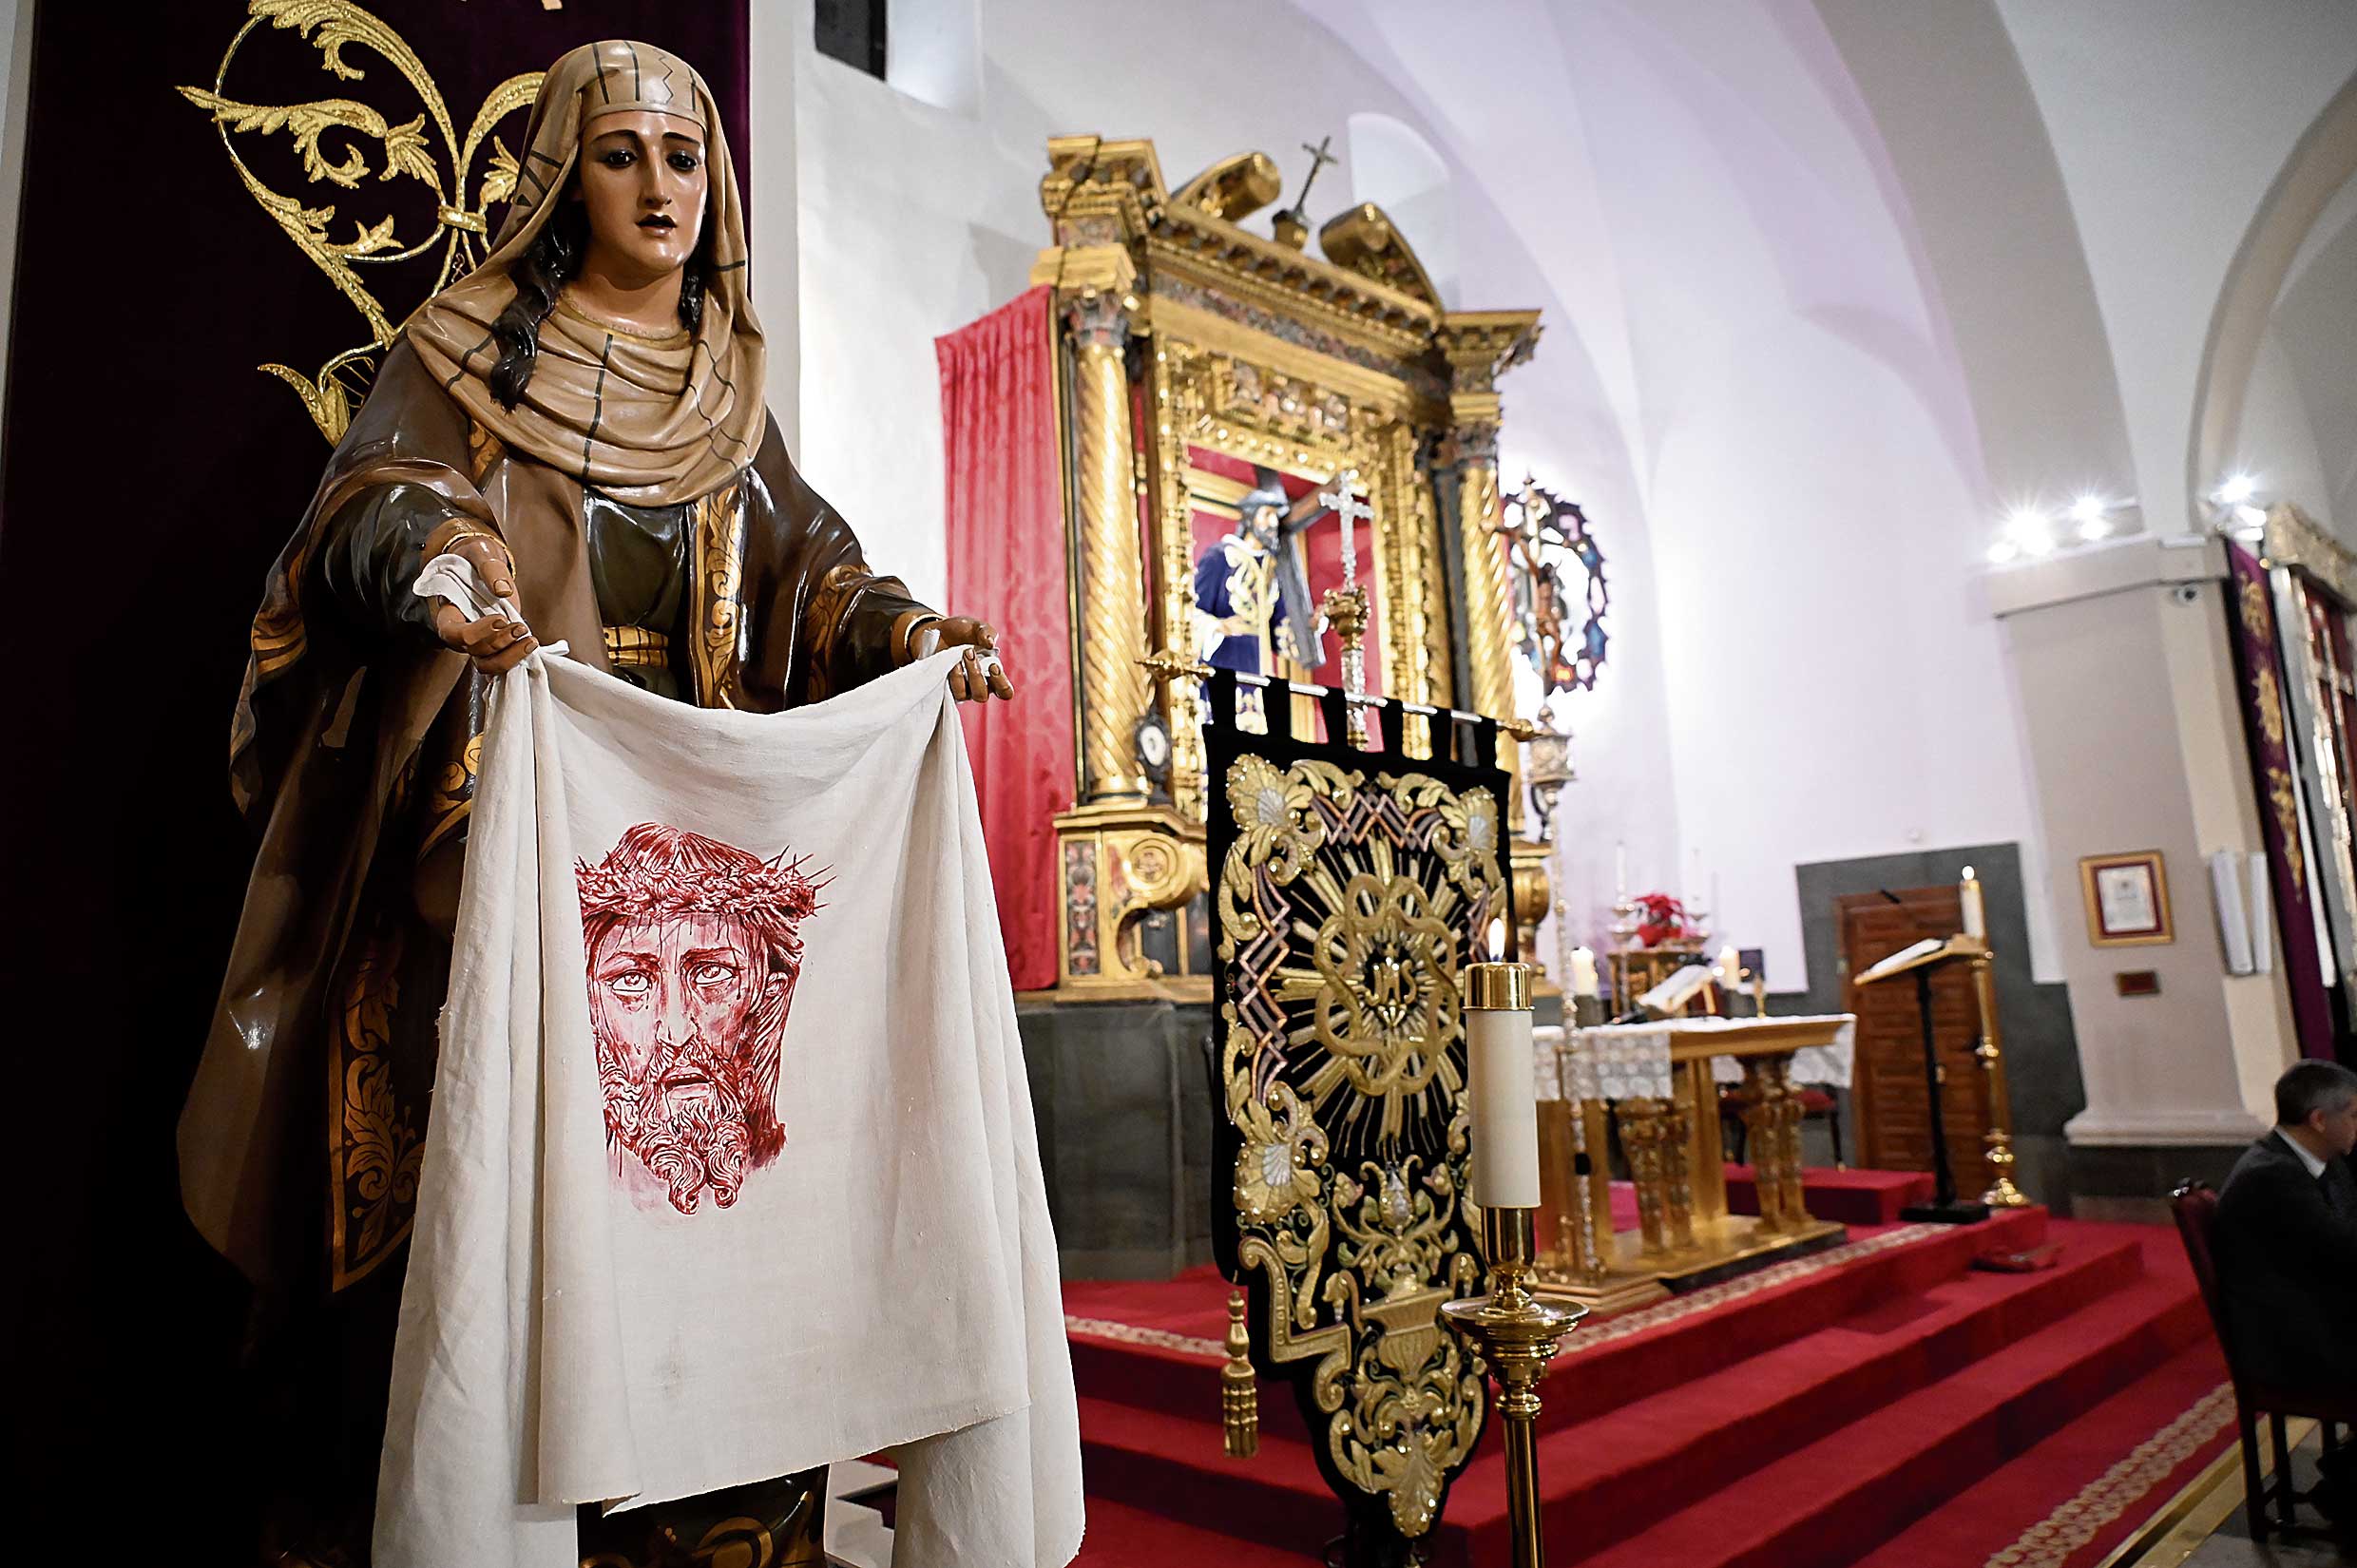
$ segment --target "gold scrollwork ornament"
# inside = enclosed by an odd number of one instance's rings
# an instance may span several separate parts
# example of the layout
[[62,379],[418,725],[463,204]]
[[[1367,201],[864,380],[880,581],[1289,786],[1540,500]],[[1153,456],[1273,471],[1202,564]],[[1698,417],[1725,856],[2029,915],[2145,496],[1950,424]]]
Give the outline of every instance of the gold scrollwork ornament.
[[[248,0],[248,17],[224,52],[211,87],[180,86],[181,94],[212,117],[237,175],[253,199],[362,316],[370,340],[328,358],[315,377],[278,362],[257,367],[293,388],[323,437],[339,441],[381,354],[398,335],[395,321],[357,268],[404,262],[439,250],[439,263],[426,298],[470,271],[485,256],[488,209],[512,194],[518,161],[492,131],[501,121],[533,103],[545,72],[512,75],[493,88],[461,135],[434,81],[414,50],[392,27],[350,0]],[[322,69],[344,83],[364,81],[368,72],[344,52],[356,46],[390,63],[422,101],[421,113],[400,124],[368,104],[340,96],[292,103],[253,103],[232,97],[225,91],[231,66],[253,33],[264,25],[294,32],[320,52]],[[231,133],[286,134],[298,154],[306,182],[355,192],[372,173],[379,183],[406,178],[427,186],[434,201],[434,228],[419,239],[403,239],[390,212],[373,223],[355,217],[349,240],[330,238],[338,212],[334,204],[312,205],[265,182],[237,151]],[[381,157],[374,167],[356,143],[362,137],[377,143]],[[488,143],[490,156],[477,177],[474,163]],[[439,146],[427,134],[430,120]]]

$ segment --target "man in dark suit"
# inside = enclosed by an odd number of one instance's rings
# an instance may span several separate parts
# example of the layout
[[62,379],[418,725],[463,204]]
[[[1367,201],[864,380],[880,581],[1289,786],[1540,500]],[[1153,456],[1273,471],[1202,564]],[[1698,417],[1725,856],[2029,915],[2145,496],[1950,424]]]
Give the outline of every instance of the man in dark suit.
[[[2246,1376],[2277,1387],[2304,1392],[2326,1390],[2357,1401],[2357,1183],[2347,1161],[2357,1146],[2357,1072],[2324,1061],[2306,1061],[2286,1071],[2275,1085],[2277,1126],[2242,1155],[2221,1192],[2213,1230],[2213,1247],[2234,1359]],[[2357,1479],[2344,1446],[2338,1466],[2325,1476],[2318,1501],[2341,1522],[2357,1519]]]

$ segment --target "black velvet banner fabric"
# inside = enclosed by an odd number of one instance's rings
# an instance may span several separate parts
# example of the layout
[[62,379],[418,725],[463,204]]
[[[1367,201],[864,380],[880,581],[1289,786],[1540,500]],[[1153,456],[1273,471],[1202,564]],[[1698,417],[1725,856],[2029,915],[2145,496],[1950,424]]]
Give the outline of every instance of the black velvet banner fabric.
[[[211,90],[231,40],[255,23],[220,96],[260,105],[350,99],[378,112],[394,135],[422,113],[412,144],[449,185],[452,158],[420,92],[363,38],[339,48],[354,78],[331,75],[316,44],[231,0],[128,7],[44,0],[36,13],[0,487],[0,576],[19,673],[10,724],[6,865],[11,1061],[40,1092],[13,1114],[29,1135],[10,1146],[25,1195],[11,1227],[13,1427],[20,1435],[20,1520],[71,1541],[94,1558],[253,1561],[254,1480],[244,1460],[255,1427],[235,1373],[247,1313],[244,1287],[193,1234],[178,1207],[174,1125],[216,990],[250,857],[225,782],[229,720],[265,567],[297,524],[330,446],[290,384],[256,367],[279,363],[305,376],[371,335],[363,316],[247,193],[209,111],[178,89]],[[748,0],[374,0],[368,10],[416,53],[461,143],[493,87],[601,36],[661,44],[700,68],[719,99],[741,180],[748,170]],[[327,237],[341,245],[390,215],[399,247],[441,235],[433,191],[409,173],[385,181],[386,140],[331,124],[308,168],[294,135],[258,124],[229,137],[258,177],[307,208],[335,207]],[[395,324],[432,289],[441,245],[415,260],[357,269]],[[521,153],[524,111],[496,127],[508,153]],[[485,142],[457,205],[470,203],[491,149]]]

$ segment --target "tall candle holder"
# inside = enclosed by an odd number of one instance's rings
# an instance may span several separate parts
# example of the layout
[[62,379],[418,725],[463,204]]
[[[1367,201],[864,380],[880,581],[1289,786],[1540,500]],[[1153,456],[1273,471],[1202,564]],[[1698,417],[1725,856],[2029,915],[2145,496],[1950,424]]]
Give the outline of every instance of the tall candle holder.
[[1584,1307],[1559,1304],[1534,1296],[1526,1287],[1533,1257],[1533,1211],[1528,1208],[1494,1208],[1483,1210],[1484,1243],[1491,1263],[1487,1294],[1443,1304],[1442,1311],[1452,1329],[1473,1342],[1499,1387],[1496,1408],[1504,1423],[1509,1526],[1514,1568],[1541,1568],[1544,1556],[1540,1519],[1535,1425],[1543,1405],[1537,1386],[1561,1340],[1587,1314]]
[[2034,1202],[2013,1182],[2012,1171],[2017,1158],[2010,1145],[2010,1108],[1998,1026],[1993,971],[1993,956],[1984,938],[1980,938],[1978,952],[1971,957],[1971,974],[1982,1025],[1974,1055],[1984,1074],[1990,1122],[1983,1136],[1984,1157],[1991,1173],[1990,1186],[1982,1194],[1982,1201],[1992,1207],[2025,1207]]
[[[1543,1405],[1537,1386],[1561,1340],[1585,1314],[1585,1309],[1542,1300],[1527,1289],[1534,1259],[1533,1204],[1492,1204],[1482,1207],[1484,1248],[1489,1262],[1488,1291],[1485,1295],[1443,1304],[1442,1312],[1451,1328],[1474,1344],[1498,1386],[1497,1411],[1504,1422],[1509,1526],[1514,1568],[1541,1568],[1544,1556],[1540,1521],[1535,1423]],[[1467,1011],[1523,1013],[1521,1035],[1527,1048],[1531,991],[1529,965],[1484,964],[1471,966],[1466,991]],[[1482,1195],[1483,1131],[1507,1143],[1519,1130],[1478,1126],[1472,1150],[1477,1201]]]

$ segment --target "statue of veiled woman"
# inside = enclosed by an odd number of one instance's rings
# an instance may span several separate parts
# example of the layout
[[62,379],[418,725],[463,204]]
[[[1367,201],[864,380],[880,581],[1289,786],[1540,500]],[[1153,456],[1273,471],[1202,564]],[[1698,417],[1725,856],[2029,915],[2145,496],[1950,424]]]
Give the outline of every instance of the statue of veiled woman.
[[[364,1555],[393,1322],[416,1184],[464,845],[490,681],[544,641],[654,692],[699,705],[773,711],[834,696],[943,644],[967,645],[949,679],[960,699],[1012,697],[987,625],[932,612],[868,565],[850,526],[800,480],[762,400],[766,352],[748,291],[747,230],[713,94],[685,62],[645,44],[608,41],[571,50],[550,68],[534,106],[514,198],[485,263],[412,316],[334,455],[306,516],[270,572],[233,730],[232,788],[261,842],[220,1000],[180,1131],[183,1199],[200,1231],[258,1284],[257,1345],[285,1452],[257,1456],[278,1482],[280,1543],[300,1553]],[[522,614],[473,619],[410,587],[424,562],[445,550],[467,557]],[[705,1515],[769,1516],[802,1504],[784,1483]]]

